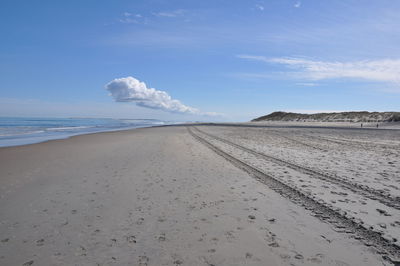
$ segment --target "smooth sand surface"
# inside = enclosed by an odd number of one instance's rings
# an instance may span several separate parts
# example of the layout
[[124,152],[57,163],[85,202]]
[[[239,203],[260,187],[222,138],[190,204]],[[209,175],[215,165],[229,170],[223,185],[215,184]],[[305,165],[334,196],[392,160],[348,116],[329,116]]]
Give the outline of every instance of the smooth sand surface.
[[[392,265],[374,250],[345,232],[339,232],[332,224],[323,222],[302,206],[282,196],[211,150],[192,136],[185,127],[164,127],[85,135],[67,139],[17,147],[0,148],[0,265],[272,265]],[[208,128],[209,132],[232,136],[233,132],[217,132],[217,128]],[[274,168],[275,174],[285,169]]]

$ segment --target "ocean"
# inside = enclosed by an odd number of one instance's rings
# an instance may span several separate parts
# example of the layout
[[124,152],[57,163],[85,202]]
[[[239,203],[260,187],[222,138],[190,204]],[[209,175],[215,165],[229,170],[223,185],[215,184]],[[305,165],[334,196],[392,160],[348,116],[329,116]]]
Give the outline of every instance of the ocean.
[[172,124],[175,122],[150,119],[122,119],[100,118],[43,118],[13,117],[0,117],[0,147],[23,145],[41,142],[49,140],[67,138],[72,136],[90,133],[111,131],[137,128],[154,126],[159,125]]

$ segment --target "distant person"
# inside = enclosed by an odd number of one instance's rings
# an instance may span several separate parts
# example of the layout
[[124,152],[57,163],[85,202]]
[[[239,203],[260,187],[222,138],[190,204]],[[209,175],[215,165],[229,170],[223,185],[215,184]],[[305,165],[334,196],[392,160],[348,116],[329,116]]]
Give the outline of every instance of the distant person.
[[376,127],[377,129],[379,126],[377,122]]
[[363,123],[361,123],[361,129],[363,127]]

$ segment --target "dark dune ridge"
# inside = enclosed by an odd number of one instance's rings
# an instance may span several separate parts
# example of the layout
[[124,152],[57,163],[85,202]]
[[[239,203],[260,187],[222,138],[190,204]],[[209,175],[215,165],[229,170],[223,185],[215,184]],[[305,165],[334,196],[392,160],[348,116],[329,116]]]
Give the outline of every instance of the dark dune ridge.
[[352,112],[324,113],[306,114],[277,111],[270,114],[253,119],[252,122],[265,121],[307,121],[330,122],[400,122],[400,112],[368,112],[366,111]]

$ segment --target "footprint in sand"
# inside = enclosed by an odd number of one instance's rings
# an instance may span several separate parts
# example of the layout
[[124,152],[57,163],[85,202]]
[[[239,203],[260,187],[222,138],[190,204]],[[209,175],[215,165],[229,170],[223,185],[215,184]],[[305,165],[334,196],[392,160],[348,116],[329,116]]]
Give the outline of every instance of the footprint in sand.
[[297,254],[293,257],[300,260],[301,259],[303,259],[303,255],[299,254]]
[[44,245],[44,241],[46,240],[43,239],[39,239],[41,240],[37,240],[36,243],[37,246],[43,246]]
[[128,243],[136,243],[137,241],[136,242],[136,237],[133,235],[129,235],[131,236],[127,236],[126,239]]
[[280,256],[283,260],[287,260],[291,258],[291,256],[287,254],[280,254]]
[[220,240],[216,237],[212,237],[214,238],[211,238],[210,242],[211,241],[215,243],[219,241]]
[[110,247],[114,246],[115,244],[116,246],[117,240],[118,239],[112,238],[114,239],[110,239],[111,243],[107,245]]
[[182,265],[183,263],[183,259],[177,254],[172,254],[173,264],[176,265]]
[[230,241],[234,239],[235,239],[234,232],[235,231],[230,230],[232,231],[229,231],[225,232],[225,235],[228,241]]
[[158,217],[158,221],[157,219],[158,222],[162,222],[166,221],[166,218],[163,216]]
[[147,266],[149,261],[149,258],[148,257],[144,255],[145,256],[139,256],[138,265],[139,266]]
[[268,246],[276,248],[277,247],[279,247],[279,244],[276,242],[271,242],[273,243],[268,244]]
[[316,254],[315,256],[307,259],[309,261],[315,263],[322,263],[322,260],[325,256],[322,254]]
[[165,233],[163,233],[158,236],[158,240],[159,242],[163,242],[167,240],[166,239]]
[[174,265],[182,265],[183,263],[183,261],[178,259],[179,260],[175,260],[174,263],[173,261]]

